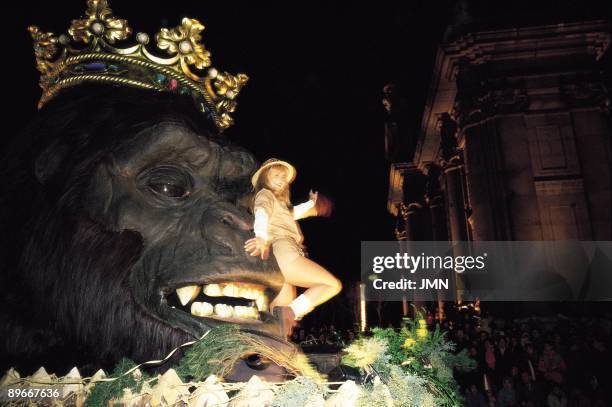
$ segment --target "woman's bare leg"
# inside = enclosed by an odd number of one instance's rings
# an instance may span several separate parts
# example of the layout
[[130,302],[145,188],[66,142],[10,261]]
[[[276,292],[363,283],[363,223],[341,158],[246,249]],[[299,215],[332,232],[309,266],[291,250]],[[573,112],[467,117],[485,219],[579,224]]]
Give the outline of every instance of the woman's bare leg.
[[286,282],[285,282],[282,287],[279,293],[270,304],[270,311],[272,311],[274,307],[279,306],[286,306],[290,304],[294,300],[296,296],[296,287]]
[[[279,265],[282,273],[285,279],[285,283],[295,286],[307,288],[304,294],[310,301],[313,307],[315,307],[325,302],[340,292],[342,287],[341,282],[324,268],[316,263],[302,256],[298,257],[288,262],[280,262]],[[278,302],[277,305],[282,305]]]

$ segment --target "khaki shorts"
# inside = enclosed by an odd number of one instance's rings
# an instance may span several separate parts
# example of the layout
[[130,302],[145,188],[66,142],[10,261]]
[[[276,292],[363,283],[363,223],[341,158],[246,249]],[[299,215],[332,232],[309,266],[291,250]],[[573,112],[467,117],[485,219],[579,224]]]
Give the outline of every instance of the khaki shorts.
[[300,256],[304,257],[305,255],[303,249],[299,246],[295,240],[291,239],[277,239],[272,244],[272,251],[275,258],[280,267],[293,261]]

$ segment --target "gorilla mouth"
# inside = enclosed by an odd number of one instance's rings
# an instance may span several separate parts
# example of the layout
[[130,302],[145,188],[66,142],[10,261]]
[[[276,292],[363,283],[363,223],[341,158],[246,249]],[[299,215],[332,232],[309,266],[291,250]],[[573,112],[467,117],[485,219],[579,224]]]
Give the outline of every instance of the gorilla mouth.
[[222,321],[238,323],[248,323],[261,322],[262,314],[268,311],[268,297],[266,293],[266,289],[263,285],[250,283],[232,282],[199,285],[188,285],[176,289],[166,297],[167,303],[171,307],[201,318],[210,318]]
[[[270,311],[269,303],[281,290],[284,280],[281,273],[269,268],[271,264],[263,264],[256,267],[235,256],[218,256],[211,260],[205,261],[185,261],[178,267],[174,263],[170,267],[160,263],[159,268],[165,270],[160,279],[152,282],[151,288],[145,291],[142,303],[145,309],[161,322],[181,330],[197,338],[209,329],[226,324],[237,324],[241,329],[250,330],[264,336],[278,336],[280,332],[279,322]],[[136,278],[132,285],[137,286],[144,280]],[[143,263],[143,270],[149,266]]]

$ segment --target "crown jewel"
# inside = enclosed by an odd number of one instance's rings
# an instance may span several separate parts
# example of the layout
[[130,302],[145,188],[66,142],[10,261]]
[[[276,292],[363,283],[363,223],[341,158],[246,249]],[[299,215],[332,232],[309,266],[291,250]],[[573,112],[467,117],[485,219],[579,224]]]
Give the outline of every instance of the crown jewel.
[[35,25],[28,28],[33,38],[37,69],[41,72],[40,83],[43,93],[38,104],[39,108],[65,88],[88,82],[104,83],[177,93],[192,97],[199,109],[210,117],[221,131],[234,124],[231,115],[236,107],[235,97],[249,78],[244,74],[232,75],[226,72],[222,73],[211,66],[211,54],[200,40],[204,26],[196,19],[184,18],[179,26],[171,29],[163,28],[155,36],[157,50],[149,50],[150,36],[142,31],[135,35],[135,44],[120,48],[116,43],[125,41],[132,33],[127,21],[114,16],[106,0],[88,0],[85,18],[73,20],[67,34],[56,35],[42,32]]

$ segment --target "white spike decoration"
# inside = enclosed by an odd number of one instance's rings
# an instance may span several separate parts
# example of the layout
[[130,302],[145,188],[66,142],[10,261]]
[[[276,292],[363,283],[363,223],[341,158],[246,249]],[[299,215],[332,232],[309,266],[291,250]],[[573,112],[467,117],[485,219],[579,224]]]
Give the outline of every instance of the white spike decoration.
[[107,377],[105,372],[101,369],[99,369],[91,378],[89,382],[85,385],[85,392],[88,393],[92,390],[91,389],[95,384],[97,382]]
[[53,378],[48,374],[44,367],[40,367],[31,377],[31,380],[36,383],[36,386],[45,387],[54,382]]
[[192,396],[189,401],[189,407],[228,407],[229,398],[218,379],[215,375],[210,375],[203,383],[199,385]]
[[[269,407],[274,399],[278,384],[267,383],[255,375],[246,383],[225,383],[214,375],[209,376],[204,382],[183,383],[174,369],[168,369],[164,374],[158,376],[153,387],[145,380],[139,393],[134,393],[130,388],[123,389],[123,394],[111,401],[125,407],[148,406],[152,407],[178,405],[193,407]],[[45,386],[61,384],[60,398],[64,400],[76,396],[76,405],[82,405],[94,385],[107,380],[104,370],[99,370],[90,378],[83,379],[75,366],[65,376],[58,378],[41,367],[33,375],[22,379],[14,368],[9,369],[0,380],[0,390],[9,386],[16,387],[18,382],[25,380],[24,386]],[[347,381],[326,401],[322,393],[312,394],[303,407],[354,407],[363,390],[352,381]],[[382,386],[385,405],[390,407],[394,405],[388,387],[379,380],[375,379],[374,387]],[[129,372],[139,381],[142,377],[142,373],[138,368]],[[230,400],[226,391],[241,389],[239,394]],[[188,391],[191,386],[196,387],[193,392]]]
[[158,377],[157,384],[152,388],[151,401],[151,405],[172,405],[186,398],[189,394],[188,386],[185,386],[178,376],[174,369],[168,369],[164,374]]
[[3,388],[8,387],[17,383],[18,383],[21,378],[19,373],[13,368],[10,368],[0,380],[0,388]]
[[270,385],[262,381],[258,376],[254,375],[251,378],[240,392],[236,399],[232,400],[229,406],[232,407],[268,407],[274,397],[274,393],[271,388]]
[[338,388],[337,393],[330,397],[325,403],[325,407],[351,407],[355,406],[360,395],[360,390],[354,381],[350,380],[344,383]]
[[82,379],[80,373],[76,367],[73,367],[59,382],[64,383],[61,387],[61,392],[62,398],[67,397],[70,393],[81,394],[84,388],[83,384],[81,382]]
[[144,396],[137,394],[132,393],[131,389],[127,388],[123,390],[123,397],[119,400],[119,404],[123,407],[136,407],[144,405],[143,400]]

